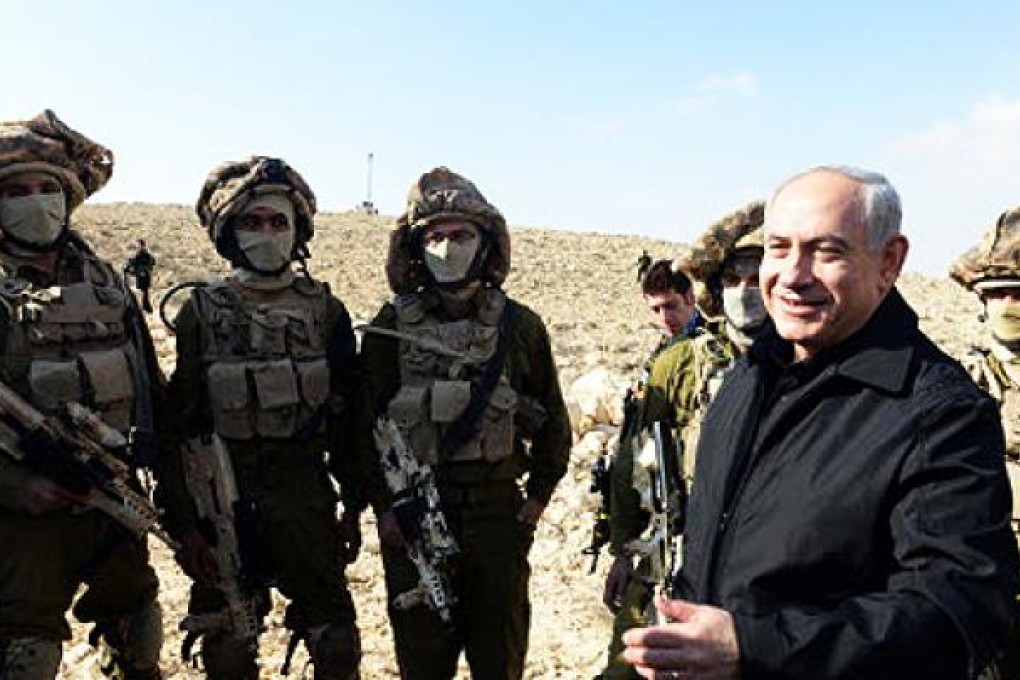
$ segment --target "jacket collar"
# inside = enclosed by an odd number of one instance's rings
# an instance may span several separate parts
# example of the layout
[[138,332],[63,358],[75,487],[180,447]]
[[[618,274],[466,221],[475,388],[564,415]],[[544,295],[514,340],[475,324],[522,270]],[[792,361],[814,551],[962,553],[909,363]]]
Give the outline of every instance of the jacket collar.
[[[910,370],[918,324],[917,315],[894,287],[859,331],[839,345],[825,350],[805,362],[819,367],[835,365],[835,373],[864,384],[890,392],[898,392],[904,388]],[[793,344],[779,337],[771,320],[757,338],[749,354],[750,363],[771,363],[783,366],[789,365],[793,355]]]

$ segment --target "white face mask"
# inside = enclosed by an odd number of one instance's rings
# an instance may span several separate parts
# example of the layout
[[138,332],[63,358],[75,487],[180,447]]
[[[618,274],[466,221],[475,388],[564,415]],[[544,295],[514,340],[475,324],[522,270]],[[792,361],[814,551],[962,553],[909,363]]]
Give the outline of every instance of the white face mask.
[[235,232],[238,245],[251,265],[262,272],[273,272],[282,268],[290,262],[294,243],[295,233],[293,229],[289,229],[277,233],[269,234],[263,232],[239,230]]
[[473,262],[479,246],[479,240],[478,236],[457,241],[445,239],[424,246],[424,261],[436,282],[440,284],[461,282],[465,278]]
[[1020,303],[1012,300],[990,300],[986,302],[987,323],[994,337],[999,341],[1012,344],[1020,341]]
[[755,286],[731,286],[723,288],[723,305],[725,316],[732,325],[739,330],[744,332],[755,329],[765,321],[767,314],[760,288]]
[[29,244],[43,247],[53,244],[62,232],[66,217],[66,203],[63,193],[45,193],[1,199],[0,204],[0,228],[5,234]]

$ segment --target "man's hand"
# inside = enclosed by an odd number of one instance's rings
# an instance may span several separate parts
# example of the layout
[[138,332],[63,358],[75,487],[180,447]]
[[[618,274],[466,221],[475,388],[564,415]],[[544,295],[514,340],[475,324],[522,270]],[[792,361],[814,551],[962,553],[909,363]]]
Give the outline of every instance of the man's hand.
[[629,630],[622,636],[625,644],[624,659],[633,665],[643,678],[696,678],[733,680],[739,677],[739,648],[732,616],[725,610],[705,605],[699,605],[681,600],[667,600],[659,598],[656,602],[657,609],[672,622],[663,625]]
[[633,574],[632,562],[630,557],[622,555],[617,555],[614,560],[607,575],[603,597],[603,602],[612,613],[616,614],[621,609],[624,592]]
[[359,518],[358,514],[352,513],[345,511],[342,515],[337,525],[337,532],[340,543],[340,555],[344,564],[350,564],[356,561],[362,545],[362,537]]
[[390,548],[403,548],[406,544],[405,538],[396,519],[395,514],[390,510],[379,515],[377,525],[380,541]]
[[76,503],[80,503],[84,500],[50,480],[40,477],[35,477],[24,486],[18,499],[19,508],[31,515],[36,516],[61,509]]
[[522,505],[517,514],[517,521],[528,524],[532,526],[537,526],[539,520],[546,506],[543,502],[533,498],[528,498]]
[[197,529],[190,529],[181,540],[181,545],[175,556],[178,563],[189,577],[198,583],[209,586],[213,585],[217,582],[219,574],[216,562],[208,543]]

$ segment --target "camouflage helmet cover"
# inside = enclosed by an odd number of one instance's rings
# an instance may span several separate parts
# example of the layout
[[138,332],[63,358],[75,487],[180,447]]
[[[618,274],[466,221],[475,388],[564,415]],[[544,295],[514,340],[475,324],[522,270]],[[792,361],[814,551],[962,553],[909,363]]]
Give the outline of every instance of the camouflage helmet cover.
[[465,220],[477,226],[490,237],[494,249],[489,254],[483,279],[497,286],[504,282],[509,271],[511,257],[509,233],[504,218],[496,208],[490,204],[471,181],[445,167],[439,167],[426,172],[412,184],[408,194],[406,212],[397,219],[396,226],[391,235],[386,270],[390,288],[397,293],[413,292],[426,282],[426,278],[416,245],[420,233],[431,224],[447,220]]
[[47,109],[30,120],[24,121],[9,121],[0,123],[0,180],[19,174],[39,172],[55,176],[62,184],[71,210],[75,209],[87,198],[105,186],[113,173],[114,157],[111,151],[67,126],[52,110]]
[[711,289],[713,280],[719,275],[727,259],[739,250],[764,247],[764,233],[763,229],[765,201],[755,200],[744,205],[714,223],[688,246],[683,248],[674,263],[674,267],[690,276],[694,284],[697,304],[707,316],[716,317],[722,313],[721,302]]
[[963,254],[952,263],[950,270],[950,276],[961,285],[970,290],[994,285],[996,281],[1013,282],[1020,280],[1020,207],[1005,210],[999,217],[996,223],[985,232],[981,243]]
[[313,219],[316,212],[316,200],[314,194],[299,173],[280,159],[261,156],[252,156],[245,160],[228,162],[219,165],[210,172],[201,190],[195,209],[202,225],[219,250],[223,241],[225,230],[232,218],[241,213],[252,198],[269,193],[281,193],[287,196],[294,206],[296,215],[295,244],[302,247],[312,238],[314,230]]

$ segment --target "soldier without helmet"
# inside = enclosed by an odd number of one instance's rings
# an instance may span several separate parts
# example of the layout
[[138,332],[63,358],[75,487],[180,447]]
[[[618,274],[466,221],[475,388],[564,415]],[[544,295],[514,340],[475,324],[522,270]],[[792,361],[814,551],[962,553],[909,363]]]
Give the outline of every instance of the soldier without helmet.
[[[0,379],[44,414],[54,414],[66,402],[79,402],[97,411],[105,423],[125,434],[131,429],[151,436],[162,385],[149,334],[133,297],[113,268],[95,254],[81,236],[70,229],[70,215],[84,200],[107,184],[113,169],[113,153],[68,127],[49,110],[30,120],[0,123],[0,293],[4,297],[0,319]],[[88,587],[72,608],[77,619],[94,624],[93,639],[102,643],[103,671],[111,676],[136,679],[161,677],[158,664],[162,638],[161,612],[156,597],[158,581],[149,563],[145,539],[132,538],[108,514],[80,510],[80,498],[0,453],[0,627],[0,677],[10,680],[54,678],[61,660],[61,641],[71,637],[65,614],[81,584]]]
[[[424,173],[411,187],[407,207],[391,237],[386,273],[396,297],[382,308],[371,325],[403,334],[407,339],[367,332],[361,347],[373,413],[392,417],[417,458],[434,466],[442,508],[461,552],[453,559],[453,626],[445,626],[436,612],[425,606],[388,609],[402,678],[413,680],[454,678],[460,653],[465,652],[473,677],[514,679],[523,676],[530,617],[528,556],[536,525],[566,467],[572,437],[546,329],[539,316],[501,291],[510,266],[510,238],[503,217],[468,180],[444,167]],[[388,593],[391,598],[417,586],[418,574],[402,547],[404,538],[391,508],[392,500],[377,476],[374,507],[378,515]],[[453,352],[437,350],[437,342]]]

